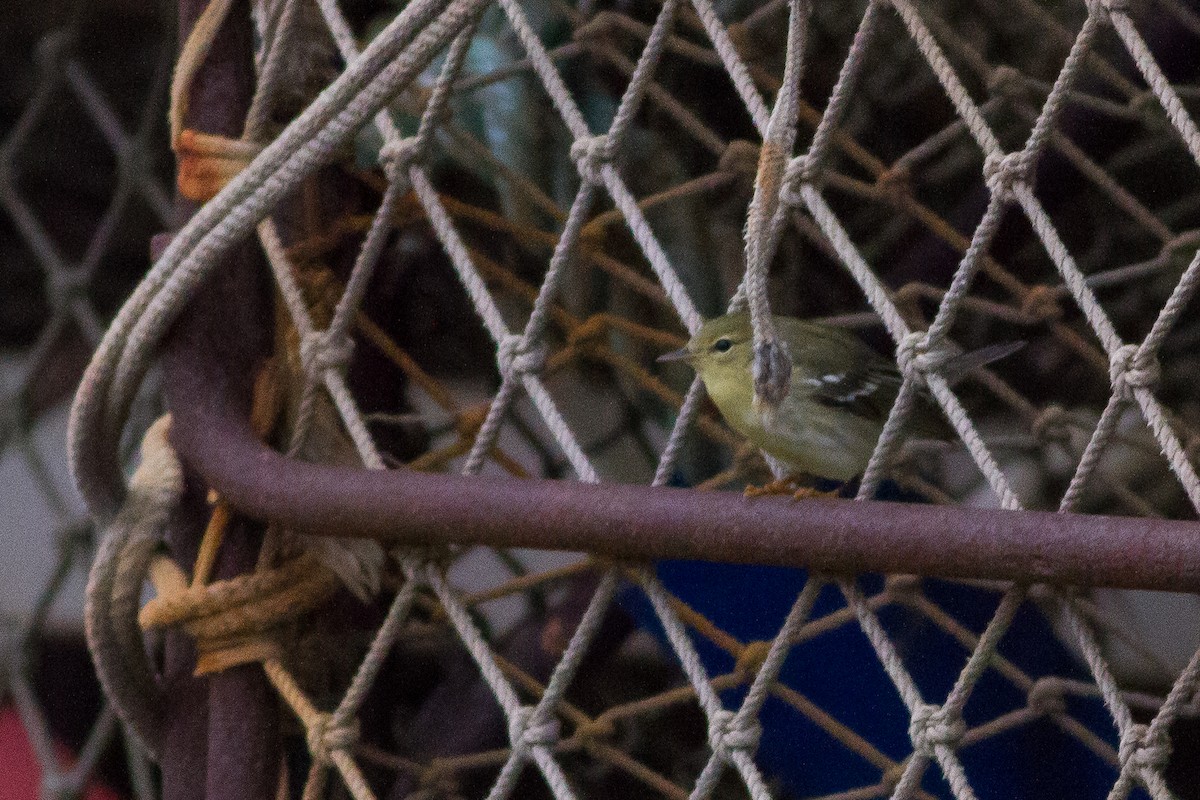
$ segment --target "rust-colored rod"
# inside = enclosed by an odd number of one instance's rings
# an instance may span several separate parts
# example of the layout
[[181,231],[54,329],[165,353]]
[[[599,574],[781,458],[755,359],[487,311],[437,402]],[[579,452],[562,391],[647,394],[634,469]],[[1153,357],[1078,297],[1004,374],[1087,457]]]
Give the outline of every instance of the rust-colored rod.
[[[162,794],[165,800],[214,800],[237,797],[241,800],[264,800],[275,797],[280,759],[277,700],[258,665],[243,665],[206,678],[193,677],[194,645],[182,631],[169,632],[163,679],[166,697],[168,728],[162,743]],[[226,256],[220,273],[201,288],[197,302],[173,327],[165,347],[165,362],[174,365],[173,350],[182,337],[190,347],[212,351],[207,334],[232,318],[245,321],[237,350],[218,353],[231,373],[249,374],[258,353],[265,351],[269,335],[248,329],[250,320],[261,322],[268,295],[259,289],[262,267],[252,246],[240,246]],[[241,132],[254,88],[253,31],[248,0],[234,2],[191,82],[184,122],[185,128],[236,138]],[[173,558],[186,571],[190,571],[208,512],[204,490],[189,474],[188,491],[167,535]],[[216,572],[222,579],[253,569],[259,542],[250,532],[238,528],[228,536]],[[178,0],[180,42],[184,41],[209,0]],[[248,380],[244,377],[235,385],[232,377],[226,396],[231,409],[248,410]],[[181,227],[200,206],[177,195],[175,209],[177,227]],[[167,392],[167,408],[174,408],[179,398]],[[236,300],[235,313],[228,310],[229,301]]]
[[452,543],[586,551],[618,559],[689,559],[802,567],[829,573],[878,572],[1200,592],[1200,523],[1178,521],[836,500],[744,499],[739,494],[612,484],[586,485],[577,482],[422,474],[405,470],[377,471],[309,464],[289,459],[261,445],[221,398],[226,380],[221,365],[204,351],[193,352],[189,370],[169,373],[176,398],[174,440],[183,458],[239,510],[253,518],[275,520],[300,531],[323,535],[371,537],[394,544]]

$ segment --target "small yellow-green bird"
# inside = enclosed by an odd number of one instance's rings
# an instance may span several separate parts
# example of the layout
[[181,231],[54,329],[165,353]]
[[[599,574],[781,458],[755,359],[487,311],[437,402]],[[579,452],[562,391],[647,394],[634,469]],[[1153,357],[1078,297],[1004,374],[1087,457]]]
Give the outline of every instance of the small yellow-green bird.
[[[714,403],[730,426],[749,441],[790,468],[793,474],[847,481],[864,472],[898,392],[902,378],[894,362],[885,359],[848,331],[786,316],[773,316],[774,326],[792,361],[789,392],[778,407],[767,410],[755,402],[753,372],[754,347],[750,315],[746,312],[729,314],[706,322],[683,349],[661,356],[658,361],[685,361],[697,371]],[[943,374],[962,373],[1010,354],[1024,344],[1018,342],[986,348],[951,359],[943,368]],[[932,408],[919,407],[908,430],[922,436],[944,437],[947,425]]]

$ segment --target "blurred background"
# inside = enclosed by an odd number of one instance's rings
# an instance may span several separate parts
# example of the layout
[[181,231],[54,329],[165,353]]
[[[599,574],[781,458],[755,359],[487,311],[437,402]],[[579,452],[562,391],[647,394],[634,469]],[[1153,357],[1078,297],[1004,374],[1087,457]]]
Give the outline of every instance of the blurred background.
[[[83,592],[94,532],[67,472],[65,453],[66,411],[76,383],[106,322],[149,265],[148,238],[169,225],[172,168],[163,106],[174,48],[174,10],[169,4],[133,2],[12,3],[0,40],[0,548],[0,747],[4,754],[0,798],[33,798],[42,793],[40,760],[68,768],[91,734],[106,749],[101,781],[128,793],[131,776],[118,740],[111,740],[112,719],[100,715],[101,699],[82,637]],[[111,796],[94,787],[92,796]]]

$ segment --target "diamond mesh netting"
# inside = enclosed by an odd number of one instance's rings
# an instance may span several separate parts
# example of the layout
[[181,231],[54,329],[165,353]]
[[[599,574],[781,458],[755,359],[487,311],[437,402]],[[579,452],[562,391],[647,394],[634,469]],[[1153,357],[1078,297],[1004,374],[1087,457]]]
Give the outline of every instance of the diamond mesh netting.
[[[118,16],[113,21],[138,48],[116,53],[115,41],[100,36],[95,16],[55,9],[41,17],[13,7],[4,37],[4,117],[0,147],[0,242],[5,256],[0,278],[0,530],[6,556],[0,576],[0,706],[17,718],[41,774],[41,797],[80,797],[107,757],[106,779],[123,773],[128,791],[140,798],[154,797],[152,769],[143,752],[131,746],[115,750],[119,722],[109,708],[93,711],[93,682],[67,683],[79,677],[74,660],[83,650],[70,644],[78,637],[83,588],[93,542],[93,527],[66,474],[63,440],[66,404],[115,304],[147,269],[146,237],[171,220],[162,119],[173,48],[167,40],[171,16],[161,8]],[[7,724],[0,794],[15,798],[36,775],[24,775],[23,754]],[[76,750],[68,759],[62,748],[66,742]]]
[[[1192,519],[1198,506],[1194,320],[1187,312],[1200,270],[1194,189],[1200,157],[1187,50],[1200,34],[1200,18],[1180,3],[908,3],[714,5],[705,0],[624,5],[421,0],[349,22],[334,1],[283,0],[253,6],[255,87],[239,139],[191,127],[191,83],[244,7],[216,0],[203,8],[177,64],[170,115],[183,195],[204,204],[170,242],[101,341],[73,409],[71,452],[77,484],[107,531],[90,587],[89,631],[101,678],[121,717],[153,753],[163,749],[162,689],[137,652],[137,593],[148,575],[160,595],[139,613],[142,628],[184,628],[199,643],[201,672],[257,665],[301,726],[304,748],[286,748],[279,783],[313,797],[344,789],[354,796],[823,796],[1187,795],[1188,780],[1171,753],[1186,748],[1199,667],[1182,603],[1170,656],[1124,608],[1131,596],[1018,583],[813,574],[756,567],[633,564],[461,547],[376,550],[269,526],[248,575],[212,580],[222,540],[245,532],[228,502],[214,495],[196,560],[178,566],[155,551],[185,487],[163,423],[146,435],[143,466],[127,491],[118,463],[132,401],[170,325],[251,239],[273,283],[276,323],[260,324],[273,357],[255,373],[250,427],[294,459],[365,467],[719,488],[765,480],[772,470],[707,408],[700,382],[651,362],[731,303],[754,319],[757,391],[766,399],[780,390],[779,344],[767,309],[853,327],[895,356],[904,382],[856,496],[918,494],[935,503]],[[1025,349],[953,386],[938,372],[951,351],[1021,338]],[[919,387],[927,388],[956,432],[956,444],[915,440],[905,431]],[[367,596],[380,586],[387,606],[348,612],[337,579]]]

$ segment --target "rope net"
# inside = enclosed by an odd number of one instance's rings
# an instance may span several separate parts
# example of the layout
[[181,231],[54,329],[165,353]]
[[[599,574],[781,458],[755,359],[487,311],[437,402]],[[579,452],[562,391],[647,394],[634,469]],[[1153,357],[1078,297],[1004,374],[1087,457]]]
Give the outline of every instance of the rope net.
[[[92,578],[89,631],[104,685],[123,720],[152,753],[161,737],[154,674],[126,656],[141,645],[125,626],[147,574],[160,595],[140,612],[144,629],[183,627],[199,642],[201,672],[257,662],[296,720],[310,758],[303,796],[324,796],[335,782],[354,796],[644,796],[991,797],[997,790],[987,764],[1014,742],[1040,742],[1096,779],[1078,795],[1176,797],[1171,732],[1194,715],[1198,657],[1165,658],[1104,594],[1036,586],[789,573],[778,615],[764,605],[754,626],[720,613],[736,601],[717,572],[690,594],[674,569],[477,550],[383,552],[371,542],[312,541],[269,526],[258,570],[241,582],[211,580],[213,560],[234,514],[218,497],[191,576],[156,554],[158,528],[183,491],[164,421],[145,438],[143,466],[126,491],[118,451],[133,399],[169,326],[232,250],[254,236],[278,291],[274,357],[256,381],[252,427],[289,455],[323,463],[726,488],[770,479],[772,466],[727,429],[686,373],[652,363],[725,308],[747,308],[754,322],[756,390],[767,402],[787,379],[769,310],[854,327],[896,358],[904,383],[856,494],[865,501],[894,484],[935,502],[1193,519],[1200,500],[1195,464],[1200,416],[1191,379],[1197,326],[1186,314],[1200,271],[1195,184],[1200,148],[1185,65],[1162,64],[1173,43],[1200,37],[1200,17],[1179,3],[945,4],[892,0],[853,5],[668,0],[636,7],[501,0],[420,0],[352,26],[334,0],[255,3],[257,86],[240,140],[187,128],[187,89],[234,4],[213,0],[194,27],[176,68],[170,116],[182,195],[205,203],[168,246],[101,340],[72,412],[71,460],[83,496],[108,529]],[[390,601],[350,664],[316,669],[316,638],[280,635],[339,589]],[[439,686],[371,716],[398,664],[432,652],[448,663]],[[946,352],[1020,339],[1025,349],[953,386],[938,371]],[[915,441],[906,430],[917,388],[926,387],[958,435],[955,444]],[[815,697],[828,653],[851,654],[835,682],[844,697],[877,680],[888,692],[869,712]],[[1029,662],[1019,645],[1030,625],[1069,648],[1061,670]],[[827,763],[784,768],[810,753]]]

